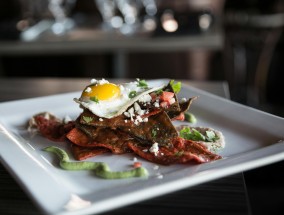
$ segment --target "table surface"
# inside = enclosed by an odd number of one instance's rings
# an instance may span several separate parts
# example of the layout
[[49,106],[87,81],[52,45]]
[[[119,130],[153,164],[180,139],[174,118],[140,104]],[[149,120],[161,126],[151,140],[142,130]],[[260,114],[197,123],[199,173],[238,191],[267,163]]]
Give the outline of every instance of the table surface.
[[0,55],[3,56],[31,55],[51,55],[74,54],[74,50],[78,54],[110,52],[117,52],[122,50],[128,52],[151,52],[186,51],[190,49],[201,48],[209,50],[218,50],[222,49],[224,42],[223,33],[220,26],[218,25],[209,31],[198,34],[173,36],[152,36],[147,34],[143,35],[138,35],[130,37],[107,32],[97,29],[74,29],[61,36],[58,36],[50,34],[42,34],[40,37],[30,41],[17,40],[13,41],[0,41]]
[[[162,213],[171,214],[180,214],[184,213],[199,214],[227,214],[241,215],[250,214],[249,202],[243,177],[243,173],[240,173],[185,189],[169,194],[134,204],[105,213],[103,214],[120,214],[124,213],[147,214],[158,214]],[[48,78],[40,79],[36,78],[30,79],[14,79],[2,78],[0,81],[0,102],[29,98],[55,94],[82,90],[90,79],[74,79],[70,78],[58,79]],[[0,163],[0,214],[34,214],[41,215],[41,211],[37,208],[20,186]],[[193,82],[183,81],[183,82],[223,97],[229,98],[228,85],[224,82]]]

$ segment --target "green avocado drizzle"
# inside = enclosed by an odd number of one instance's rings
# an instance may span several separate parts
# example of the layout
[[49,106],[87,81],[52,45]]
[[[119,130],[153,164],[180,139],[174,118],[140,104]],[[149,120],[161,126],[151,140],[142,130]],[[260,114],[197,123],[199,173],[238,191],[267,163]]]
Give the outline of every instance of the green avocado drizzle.
[[67,153],[62,149],[58,147],[52,146],[48,147],[47,146],[44,150],[48,152],[55,153],[60,159],[60,163],[59,163],[61,168],[67,170],[74,170],[72,171],[81,170],[94,170],[96,175],[102,178],[107,179],[118,179],[136,177],[144,177],[148,175],[148,173],[146,169],[142,167],[131,169],[133,170],[121,171],[117,171],[115,172],[110,170],[109,166],[105,163],[101,162],[92,162],[88,161],[78,162],[71,162]]
[[187,112],[183,113],[185,114],[185,120],[189,122],[189,123],[193,123],[193,124],[197,122],[197,120],[195,116],[191,113]]

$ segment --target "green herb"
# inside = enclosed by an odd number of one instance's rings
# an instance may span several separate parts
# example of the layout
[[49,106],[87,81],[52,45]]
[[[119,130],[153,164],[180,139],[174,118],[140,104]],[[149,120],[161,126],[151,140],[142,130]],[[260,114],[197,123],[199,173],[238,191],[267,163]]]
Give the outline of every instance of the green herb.
[[152,129],[151,134],[152,132],[152,137],[156,137],[157,135],[157,130],[156,129]]
[[175,82],[173,79],[172,81],[171,79],[170,84],[174,91],[174,93],[177,93],[175,94],[179,93],[180,89],[181,91],[181,82]]
[[215,133],[216,132],[210,131],[206,131],[206,138],[208,141],[209,142],[214,142],[219,139],[218,135],[217,137]]
[[196,117],[191,113],[187,112],[184,113],[185,117],[185,120],[191,123],[196,123],[197,121]]
[[210,142],[214,142],[219,139],[218,135],[217,137],[214,131],[206,131],[204,136],[201,132],[193,128],[185,127],[180,132],[180,136],[185,139],[189,140],[200,141]]
[[193,137],[194,138],[193,141],[194,139],[197,140],[206,141],[206,139],[204,135],[202,133],[195,129],[192,129]]
[[135,91],[131,91],[128,96],[130,97],[128,98],[134,98],[137,94],[137,92]]
[[179,157],[183,155],[184,153],[183,149],[182,151],[179,151],[175,153],[176,154],[174,155]]
[[163,92],[163,90],[161,89],[156,91],[155,92],[156,95],[161,95]]
[[83,116],[83,120],[87,123],[91,122],[93,119],[92,117]]
[[144,80],[136,79],[138,83],[137,84],[138,87],[144,88],[148,88],[148,85],[146,81]]
[[90,100],[94,101],[95,103],[99,103],[99,102],[98,98],[94,96],[95,97],[90,97]]

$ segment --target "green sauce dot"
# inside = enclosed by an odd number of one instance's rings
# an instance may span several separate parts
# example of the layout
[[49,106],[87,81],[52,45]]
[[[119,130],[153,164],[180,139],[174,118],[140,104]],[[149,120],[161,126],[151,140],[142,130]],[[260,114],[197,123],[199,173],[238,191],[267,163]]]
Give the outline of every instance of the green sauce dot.
[[189,122],[194,124],[195,122],[196,124],[197,120],[195,116],[191,113],[185,112],[185,120]]

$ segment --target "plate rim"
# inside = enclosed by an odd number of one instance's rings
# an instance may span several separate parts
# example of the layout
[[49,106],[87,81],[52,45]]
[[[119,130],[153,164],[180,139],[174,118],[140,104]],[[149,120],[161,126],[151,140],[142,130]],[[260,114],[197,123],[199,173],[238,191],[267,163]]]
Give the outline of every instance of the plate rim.
[[[67,215],[76,214],[83,214],[87,212],[97,213],[107,211],[107,208],[102,207],[100,212],[96,207],[97,205],[93,204],[91,207],[71,212],[67,211],[52,211],[43,204],[44,203],[39,201],[31,191],[30,186],[27,186],[27,182],[22,180],[21,173],[15,171],[15,167],[11,166],[13,164],[8,163],[14,158],[8,157],[1,153],[1,161],[10,174],[11,174],[25,191],[32,199],[41,210],[46,213],[61,214]],[[277,143],[258,149],[263,153],[269,153],[268,160],[263,158],[256,161],[258,162],[252,161],[246,167],[241,168],[242,171],[247,170],[276,162],[284,159],[284,150],[281,151],[279,149],[284,149],[284,141]],[[194,87],[184,84],[183,87],[190,89],[194,89],[195,91],[217,99],[231,103],[232,105],[236,105],[242,108],[249,109],[252,111],[257,112],[276,119],[277,120],[283,120],[283,118],[274,115],[269,113],[246,106],[224,98]],[[60,97],[64,97],[70,95],[74,95],[78,93],[78,91],[73,91],[75,92],[64,93],[32,98],[18,100],[5,102],[1,103],[0,110],[3,106],[7,106],[21,102],[28,102],[33,101],[33,102],[37,101],[41,99],[51,99]],[[239,170],[230,170],[226,169],[226,171],[220,167],[216,167],[219,174],[213,174],[205,181],[204,176],[200,183],[230,175],[236,173],[241,171]],[[0,134],[4,133],[3,132],[3,128],[7,130],[8,134],[10,131],[1,123],[0,119]],[[149,195],[152,197],[159,196],[166,193],[172,192],[174,190],[168,190],[156,195]],[[184,185],[176,188],[176,189],[180,189],[191,186],[187,184],[182,184]],[[149,196],[142,199],[133,199],[132,203],[149,198]],[[255,150],[242,156],[251,156],[253,153],[255,156]],[[157,79],[160,80],[169,80],[167,79]],[[116,205],[118,206],[111,209],[116,209],[119,205]],[[4,143],[1,140],[0,145]],[[240,163],[235,166],[242,165]],[[192,185],[200,184],[196,182],[196,183]],[[32,154],[27,156],[33,156]],[[0,151],[2,151],[1,146]],[[129,204],[125,204],[124,206]],[[96,211],[93,210],[96,209]]]

